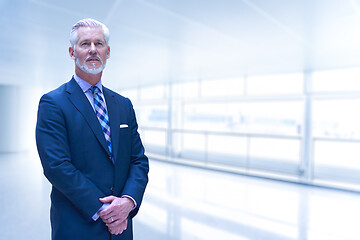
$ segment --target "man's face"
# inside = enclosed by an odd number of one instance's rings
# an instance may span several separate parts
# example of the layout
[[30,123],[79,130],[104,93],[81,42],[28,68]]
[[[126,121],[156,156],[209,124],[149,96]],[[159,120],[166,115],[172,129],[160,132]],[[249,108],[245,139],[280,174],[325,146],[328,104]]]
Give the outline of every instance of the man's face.
[[70,56],[75,60],[77,68],[84,72],[92,74],[97,74],[101,72],[105,67],[106,61],[110,56],[110,47],[106,45],[106,43],[102,28],[100,27],[80,27],[77,31],[77,41],[74,47],[70,47],[69,50]]

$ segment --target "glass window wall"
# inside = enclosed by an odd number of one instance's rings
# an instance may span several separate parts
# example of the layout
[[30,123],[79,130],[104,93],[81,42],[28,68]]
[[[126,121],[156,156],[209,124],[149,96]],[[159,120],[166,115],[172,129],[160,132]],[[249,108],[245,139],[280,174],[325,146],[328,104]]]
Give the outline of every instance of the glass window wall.
[[[244,170],[251,174],[252,172],[261,173],[277,178],[290,178],[303,182],[360,189],[360,114],[356,109],[360,107],[360,68],[353,68],[306,73],[309,75],[299,73],[276,75],[253,76],[224,79],[215,79],[187,82],[179,82],[135,89],[130,89],[124,92],[136,97],[134,102],[136,106],[141,133],[148,153],[161,154],[170,160],[187,160],[204,166],[221,167]],[[308,78],[306,88],[304,78]]]

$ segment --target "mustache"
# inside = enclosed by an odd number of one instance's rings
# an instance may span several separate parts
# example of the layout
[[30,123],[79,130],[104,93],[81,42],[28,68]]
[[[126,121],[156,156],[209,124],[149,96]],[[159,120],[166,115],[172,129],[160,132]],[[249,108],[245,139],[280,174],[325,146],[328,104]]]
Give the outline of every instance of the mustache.
[[97,58],[101,63],[102,65],[103,63],[103,62],[101,58],[96,54],[92,55],[90,55],[84,60],[86,61],[91,58]]

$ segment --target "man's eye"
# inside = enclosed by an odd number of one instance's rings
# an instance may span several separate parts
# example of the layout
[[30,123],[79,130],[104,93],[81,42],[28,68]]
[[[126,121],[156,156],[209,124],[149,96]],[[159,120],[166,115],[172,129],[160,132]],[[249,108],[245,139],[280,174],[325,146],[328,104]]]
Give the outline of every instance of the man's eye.
[[87,46],[89,44],[85,42],[80,45],[84,46]]
[[104,44],[102,42],[98,42],[97,45],[102,46]]

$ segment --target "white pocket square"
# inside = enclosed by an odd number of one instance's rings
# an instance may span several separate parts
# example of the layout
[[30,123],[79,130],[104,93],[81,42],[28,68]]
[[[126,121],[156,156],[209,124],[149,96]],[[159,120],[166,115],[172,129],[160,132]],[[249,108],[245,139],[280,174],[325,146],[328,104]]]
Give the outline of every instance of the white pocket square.
[[127,128],[129,126],[126,124],[120,124],[120,128]]

